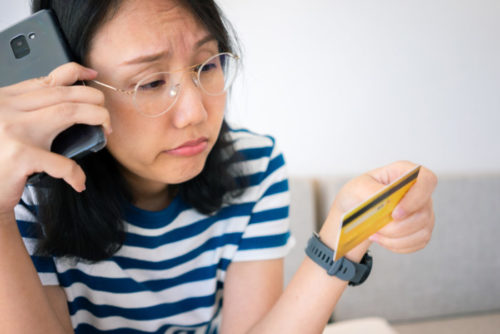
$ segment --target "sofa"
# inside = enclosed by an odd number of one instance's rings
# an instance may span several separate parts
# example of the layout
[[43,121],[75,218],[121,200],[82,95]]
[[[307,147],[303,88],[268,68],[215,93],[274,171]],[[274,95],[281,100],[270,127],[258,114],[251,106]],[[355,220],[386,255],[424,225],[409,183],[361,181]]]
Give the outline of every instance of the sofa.
[[[390,252],[375,244],[370,248],[374,263],[371,275],[362,286],[348,288],[333,313],[330,326],[323,333],[398,333],[402,334],[425,333],[476,333],[500,333],[500,253],[498,245],[500,241],[500,174],[485,175],[438,175],[439,183],[433,196],[436,221],[432,239],[425,249],[412,254],[403,255]],[[349,178],[341,176],[322,176],[318,177],[290,177],[291,200],[290,215],[291,229],[297,244],[285,259],[285,285],[304,259],[304,249],[311,234],[319,229],[326,216],[336,194]]]

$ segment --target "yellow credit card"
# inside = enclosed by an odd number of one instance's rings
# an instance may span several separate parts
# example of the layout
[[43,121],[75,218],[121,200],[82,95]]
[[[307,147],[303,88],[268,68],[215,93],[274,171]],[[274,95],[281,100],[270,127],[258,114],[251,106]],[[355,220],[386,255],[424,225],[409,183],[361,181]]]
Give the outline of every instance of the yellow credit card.
[[342,222],[337,241],[334,261],[338,260],[355,247],[393,220],[392,213],[394,209],[415,182],[418,176],[421,166],[417,166],[390,184],[385,187],[365,201],[346,213],[341,218]]

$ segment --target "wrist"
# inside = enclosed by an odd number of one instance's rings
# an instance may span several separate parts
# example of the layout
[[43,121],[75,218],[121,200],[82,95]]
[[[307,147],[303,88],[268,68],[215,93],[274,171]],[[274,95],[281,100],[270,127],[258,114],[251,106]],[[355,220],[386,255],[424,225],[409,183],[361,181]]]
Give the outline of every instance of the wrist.
[[335,249],[340,229],[339,223],[341,222],[342,212],[337,209],[333,207],[330,212],[328,216],[321,227],[318,233],[323,243],[332,249]]
[[[343,212],[335,208],[333,208],[328,217],[324,223],[318,234],[324,244],[333,250],[336,250],[336,246],[338,238],[338,234],[340,233],[340,225]],[[345,256],[348,260],[359,263],[360,261],[368,250],[372,242],[368,240],[366,240],[348,252]]]
[[359,259],[350,260],[344,256],[334,261],[333,259],[335,251],[323,242],[318,234],[314,234],[309,240],[305,252],[310,259],[325,270],[329,276],[335,276],[344,281],[348,281],[350,285],[354,286],[362,284],[366,280],[370,273],[372,266],[372,258],[367,252]]

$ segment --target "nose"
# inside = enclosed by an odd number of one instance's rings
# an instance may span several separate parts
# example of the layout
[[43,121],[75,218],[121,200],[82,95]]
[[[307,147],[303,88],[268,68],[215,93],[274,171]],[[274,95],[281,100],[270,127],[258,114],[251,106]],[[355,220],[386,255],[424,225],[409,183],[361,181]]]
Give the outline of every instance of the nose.
[[182,87],[178,92],[178,99],[170,112],[173,114],[173,123],[175,127],[180,129],[192,125],[196,125],[206,121],[208,115],[203,102],[203,94],[201,90],[196,76],[192,75],[192,80],[184,80]]

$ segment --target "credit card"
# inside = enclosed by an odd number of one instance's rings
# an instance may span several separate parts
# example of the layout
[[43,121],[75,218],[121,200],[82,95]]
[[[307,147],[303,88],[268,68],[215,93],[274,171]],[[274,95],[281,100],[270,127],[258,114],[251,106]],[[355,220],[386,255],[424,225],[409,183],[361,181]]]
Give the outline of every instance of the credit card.
[[393,210],[416,181],[420,170],[422,166],[417,166],[385,187],[365,201],[343,215],[341,219],[341,225],[335,249],[334,261],[340,259],[348,252],[393,220],[392,215]]

